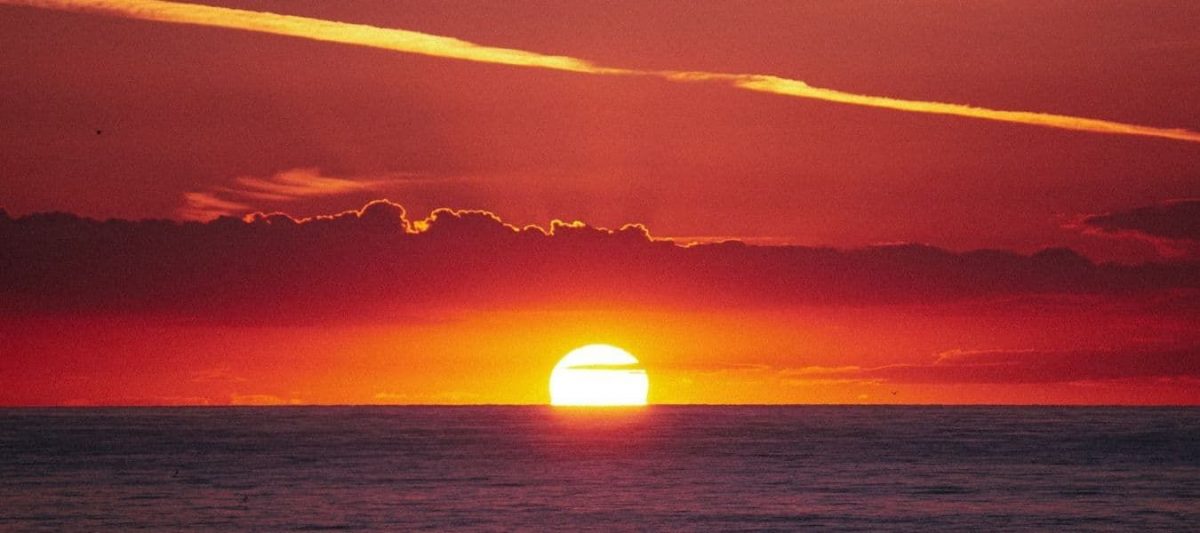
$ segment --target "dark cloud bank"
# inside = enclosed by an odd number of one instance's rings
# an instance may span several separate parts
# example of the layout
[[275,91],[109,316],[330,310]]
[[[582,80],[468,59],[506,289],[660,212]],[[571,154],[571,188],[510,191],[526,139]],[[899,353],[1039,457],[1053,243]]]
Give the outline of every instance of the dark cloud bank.
[[1085,225],[1103,232],[1118,234],[1134,234],[1150,240],[1163,239],[1194,244],[1200,242],[1200,199],[1185,199],[1165,202],[1158,205],[1140,207],[1128,210],[1089,216],[1083,220]]
[[1005,251],[983,250],[957,253],[923,245],[896,245],[847,250],[793,246],[752,246],[737,242],[688,246],[653,238],[638,224],[613,231],[555,221],[549,228],[514,228],[487,212],[439,210],[423,221],[409,221],[400,205],[378,200],[357,211],[303,220],[275,214],[201,222],[93,220],[62,213],[37,214],[16,218],[0,213],[0,313],[11,316],[159,314],[214,321],[387,320],[431,309],[480,309],[529,305],[597,305],[630,303],[671,306],[764,307],[823,305],[923,304],[1049,294],[1130,297],[1165,294],[1191,308],[1200,285],[1200,262],[1186,261],[1133,265],[1095,264],[1068,249],[1049,249],[1027,256]]

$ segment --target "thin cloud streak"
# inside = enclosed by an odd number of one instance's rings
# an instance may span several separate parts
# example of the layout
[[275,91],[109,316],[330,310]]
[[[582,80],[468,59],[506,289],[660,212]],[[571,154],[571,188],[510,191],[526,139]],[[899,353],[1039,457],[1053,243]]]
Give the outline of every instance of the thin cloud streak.
[[1184,129],[1169,129],[1122,123],[1098,119],[1025,111],[998,110],[959,104],[925,101],[918,101],[857,94],[811,86],[801,81],[769,76],[752,75],[735,77],[734,86],[750,90],[863,106],[922,113],[947,115],[1095,133],[1156,137],[1191,142],[1200,142],[1200,133]]
[[1087,132],[1151,137],[1200,143],[1200,132],[1131,124],[1098,119],[1027,111],[1000,110],[959,104],[865,95],[812,86],[802,81],[762,74],[735,74],[694,71],[652,71],[599,66],[582,59],[478,44],[454,38],[405,30],[256,11],[153,0],[0,0],[0,4],[20,5],[73,12],[90,13],[134,19],[235,29],[390,50],[405,53],[486,63],[599,75],[644,76],[679,82],[717,82],[745,90],[846,104],[920,113],[945,115]]
[[377,192],[393,187],[424,181],[403,173],[388,173],[364,179],[350,179],[322,175],[319,168],[297,168],[279,172],[269,177],[242,176],[235,178],[231,184],[205,190],[184,193],[184,205],[177,211],[184,220],[206,221],[222,216],[239,216],[248,214],[257,208],[252,205],[260,202],[285,203],[307,198],[345,195],[354,193]]
[[214,219],[220,216],[252,210],[250,205],[220,198],[211,192],[193,191],[184,194],[185,205],[178,210],[181,217],[187,220],[194,220],[201,221]]
[[369,47],[422,55],[479,62],[587,73],[608,73],[609,69],[599,68],[579,59],[504,48],[483,46],[454,38],[404,30],[273,13],[195,4],[168,2],[157,0],[0,0],[0,4],[20,5],[65,11],[96,14],[151,21],[225,28],[303,38],[313,40]]

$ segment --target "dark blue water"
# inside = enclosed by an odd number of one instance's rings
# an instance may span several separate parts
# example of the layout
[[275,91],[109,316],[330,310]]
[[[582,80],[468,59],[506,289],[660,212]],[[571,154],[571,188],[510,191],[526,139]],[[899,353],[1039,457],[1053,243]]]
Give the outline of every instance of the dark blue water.
[[1200,527],[1200,409],[1118,408],[877,407],[661,407],[606,413],[553,410],[545,407],[48,409],[0,410],[0,530],[272,530],[462,528],[495,529],[878,529],[1133,529],[1196,530]]

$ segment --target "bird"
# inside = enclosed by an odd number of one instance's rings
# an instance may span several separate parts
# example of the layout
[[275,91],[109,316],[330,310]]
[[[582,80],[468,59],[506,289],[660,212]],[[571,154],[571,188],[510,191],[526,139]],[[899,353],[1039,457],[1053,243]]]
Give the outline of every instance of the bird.
[[897,396],[898,391],[893,390],[892,392],[891,390],[891,395],[895,396],[896,394]]
[[100,129],[96,129],[95,131],[96,135],[101,135],[103,132],[104,131]]

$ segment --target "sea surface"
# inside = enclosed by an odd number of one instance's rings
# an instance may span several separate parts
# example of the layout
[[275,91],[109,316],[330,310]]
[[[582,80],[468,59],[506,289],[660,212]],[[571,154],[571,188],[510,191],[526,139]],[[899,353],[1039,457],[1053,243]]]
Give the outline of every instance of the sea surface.
[[655,407],[609,411],[567,410],[544,407],[357,407],[0,409],[0,531],[254,530],[258,531],[468,529],[499,530],[975,530],[1200,530],[1200,408],[898,407]]

